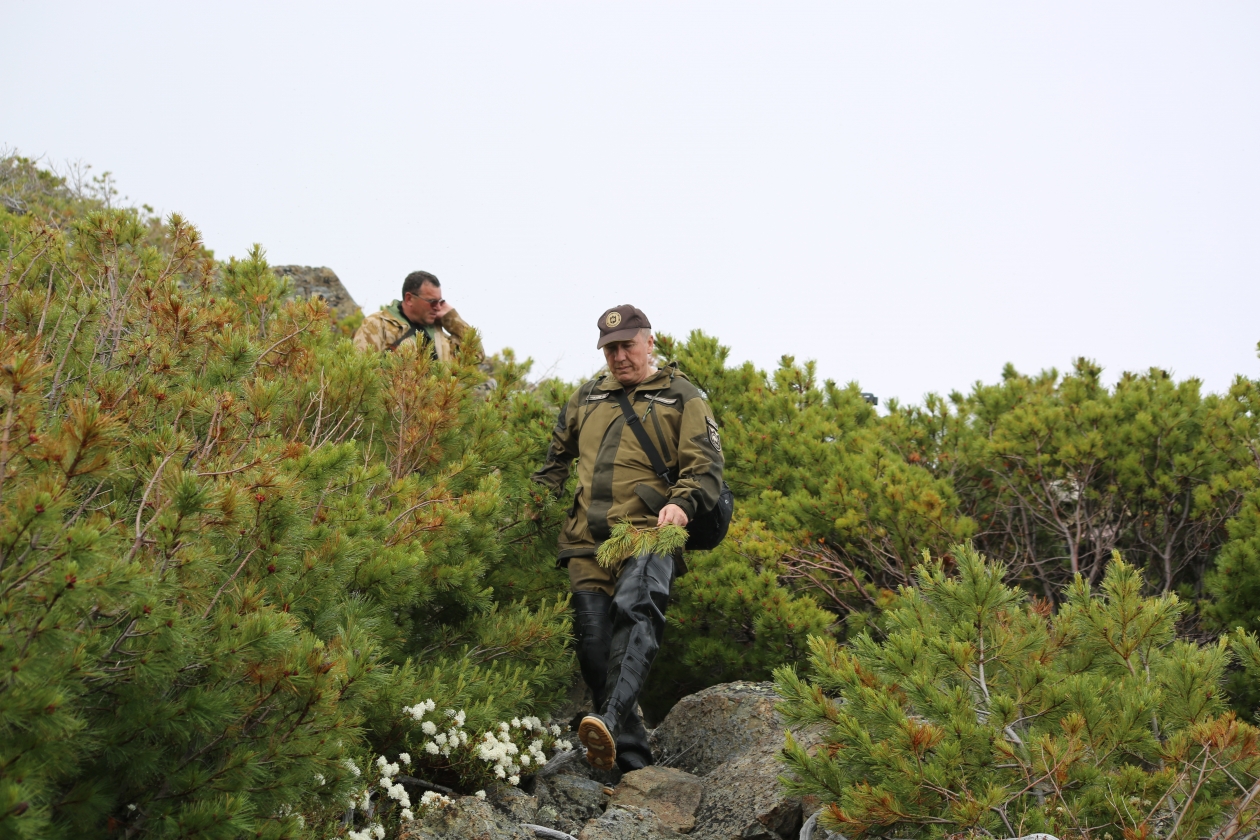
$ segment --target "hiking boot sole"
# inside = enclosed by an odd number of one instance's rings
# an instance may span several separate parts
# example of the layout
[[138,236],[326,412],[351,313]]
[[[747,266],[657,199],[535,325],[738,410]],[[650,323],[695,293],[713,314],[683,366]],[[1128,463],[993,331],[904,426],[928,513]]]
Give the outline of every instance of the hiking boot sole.
[[582,719],[578,729],[578,738],[588,751],[586,756],[588,763],[600,770],[611,770],[615,764],[616,754],[616,744],[615,739],[602,719],[594,715],[588,715]]

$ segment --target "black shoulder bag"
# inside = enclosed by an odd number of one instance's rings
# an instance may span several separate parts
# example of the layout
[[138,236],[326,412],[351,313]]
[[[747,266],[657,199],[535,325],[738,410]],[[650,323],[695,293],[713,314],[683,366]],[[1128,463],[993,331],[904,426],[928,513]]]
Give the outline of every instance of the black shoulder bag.
[[[686,550],[710,550],[717,547],[726,536],[733,514],[733,493],[723,479],[716,505],[709,509],[697,510],[688,525],[688,539],[685,546]],[[614,392],[623,412],[626,425],[631,429],[651,463],[653,471],[671,487],[675,482],[670,479],[668,468],[633,408],[624,389]]]

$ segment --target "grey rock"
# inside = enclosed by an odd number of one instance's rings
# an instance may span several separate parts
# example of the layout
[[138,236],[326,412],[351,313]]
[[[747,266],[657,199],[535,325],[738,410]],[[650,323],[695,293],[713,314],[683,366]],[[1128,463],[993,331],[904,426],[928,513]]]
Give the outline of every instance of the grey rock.
[[650,766],[642,769],[626,773],[614,793],[610,806],[624,807],[629,806],[646,808],[655,813],[662,823],[675,830],[684,833],[691,831],[696,825],[695,815],[703,796],[703,782],[693,775],[677,769],[655,766]]
[[703,777],[723,763],[737,757],[756,744],[771,736],[781,741],[784,728],[773,708],[778,699],[772,683],[734,682],[711,687],[684,698],[678,702],[652,734],[652,745],[659,764],[678,768]]
[[[696,815],[697,828],[693,836],[701,840],[726,840],[736,838],[743,840],[788,840],[797,836],[803,821],[802,801],[799,797],[789,796],[782,790],[778,777],[782,769],[776,758],[783,745],[783,735],[768,736],[736,758],[724,763],[704,777],[705,795]],[[805,749],[821,742],[821,733],[817,729],[793,733]]]
[[576,835],[584,823],[603,814],[612,790],[599,781],[574,774],[562,773],[553,775],[545,780],[539,780],[535,790],[540,806],[533,822]]
[[[687,770],[703,778],[704,794],[695,816],[696,826],[691,836],[699,840],[796,840],[805,817],[817,809],[819,804],[785,794],[777,778],[783,769],[777,760],[788,728],[775,709],[778,699],[772,683],[733,682],[706,689],[679,701],[652,735],[660,763]],[[794,736],[807,749],[821,741],[821,730],[793,731]]]
[[287,265],[283,266],[271,266],[271,270],[279,277],[287,278],[292,285],[292,296],[304,298],[318,297],[323,299],[336,314],[338,320],[348,317],[358,311],[359,307],[335,273],[327,267],[315,267]]
[[488,802],[474,797],[460,797],[450,806],[433,809],[418,820],[404,824],[398,835],[399,840],[534,840],[533,833],[521,827],[518,822],[499,811]]
[[821,811],[815,811],[804,823],[798,836],[799,840],[848,840],[844,835],[831,831],[817,824]]
[[[557,828],[562,819],[558,810],[553,804],[540,805],[533,819],[537,823],[546,827]],[[565,820],[566,823],[572,822]]]
[[[571,775],[591,779],[609,787],[615,787],[620,781],[622,775],[620,770],[616,768],[606,771],[596,769],[586,761],[584,748],[579,747],[554,756],[536,775],[537,782],[542,782],[559,775]],[[572,735],[569,740],[576,742],[576,736]]]
[[497,787],[490,792],[490,801],[494,807],[509,817],[519,822],[528,822],[533,820],[539,808],[539,803],[536,796],[532,796],[516,787]]
[[686,836],[665,825],[650,809],[627,806],[625,807],[611,807],[597,819],[587,824],[578,836],[578,840],[685,840]]

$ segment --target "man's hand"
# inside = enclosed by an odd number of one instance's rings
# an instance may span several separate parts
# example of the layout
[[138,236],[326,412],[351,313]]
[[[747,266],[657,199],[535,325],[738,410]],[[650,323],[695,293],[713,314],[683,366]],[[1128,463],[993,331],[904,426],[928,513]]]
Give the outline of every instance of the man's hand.
[[685,527],[689,521],[687,516],[680,506],[673,504],[666,504],[660,511],[658,515],[658,527],[666,525],[677,525]]
[[439,306],[431,308],[437,321],[440,322],[442,317],[455,309],[449,302],[444,300]]

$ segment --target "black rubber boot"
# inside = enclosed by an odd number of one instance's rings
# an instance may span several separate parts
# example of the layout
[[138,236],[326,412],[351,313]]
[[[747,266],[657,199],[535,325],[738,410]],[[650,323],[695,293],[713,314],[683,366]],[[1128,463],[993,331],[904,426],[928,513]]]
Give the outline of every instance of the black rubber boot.
[[654,763],[648,740],[648,735],[636,707],[622,721],[616,740],[616,765],[624,772],[641,769]]
[[613,597],[598,591],[576,591],[571,594],[571,604],[574,616],[574,631],[577,657],[581,673],[586,684],[591,691],[596,709],[602,708],[611,640],[612,625],[610,611]]
[[[617,745],[623,734],[635,740],[641,740],[646,765],[651,760],[645,737],[635,738],[643,725],[637,719],[637,701],[663,637],[666,607],[674,572],[674,560],[670,555],[644,554],[627,561],[617,580],[612,603],[612,639],[605,684],[607,695],[601,712],[583,717],[577,736],[587,748],[588,762],[601,769],[611,769],[617,758]],[[638,750],[628,750],[627,761]]]

